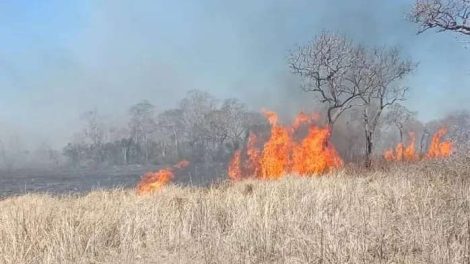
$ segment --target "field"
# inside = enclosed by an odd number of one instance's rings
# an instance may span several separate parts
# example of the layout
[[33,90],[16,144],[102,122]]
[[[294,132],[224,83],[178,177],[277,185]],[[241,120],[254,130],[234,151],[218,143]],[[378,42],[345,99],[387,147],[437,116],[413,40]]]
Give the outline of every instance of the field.
[[122,189],[70,195],[27,194],[0,200],[0,263],[470,263],[470,161],[466,159],[455,159],[451,161],[426,161],[413,164],[385,166],[368,171],[348,167],[340,171],[320,177],[287,177],[277,181],[262,181],[248,180],[233,184],[228,182],[209,188],[167,186],[159,192],[146,196],[137,196],[133,190]]

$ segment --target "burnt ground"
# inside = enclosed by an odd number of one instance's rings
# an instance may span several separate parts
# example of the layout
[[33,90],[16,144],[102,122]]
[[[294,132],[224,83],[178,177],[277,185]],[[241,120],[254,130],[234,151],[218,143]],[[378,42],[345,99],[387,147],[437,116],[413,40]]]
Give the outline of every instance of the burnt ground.
[[[130,166],[122,166],[92,169],[72,169],[68,168],[54,169],[20,169],[8,171],[0,171],[0,197],[4,197],[28,193],[48,193],[53,194],[84,193],[99,189],[126,188],[133,188],[138,182],[144,173],[148,171],[155,171],[165,166],[150,166],[132,165]],[[180,185],[185,185],[206,186],[216,181],[225,179],[224,164],[213,164],[209,166],[201,164],[197,165],[193,165],[183,171],[176,172],[173,182]]]

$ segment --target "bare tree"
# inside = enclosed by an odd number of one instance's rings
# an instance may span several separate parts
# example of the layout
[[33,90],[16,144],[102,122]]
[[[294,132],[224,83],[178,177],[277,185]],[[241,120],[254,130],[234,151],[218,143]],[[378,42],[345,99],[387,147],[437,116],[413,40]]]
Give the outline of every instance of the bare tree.
[[[412,62],[408,60],[403,60],[398,50],[394,49],[389,50],[383,49],[375,49],[370,54],[366,54],[365,63],[362,64],[365,68],[361,70],[362,74],[358,75],[359,80],[356,82],[362,91],[360,95],[363,105],[363,114],[364,130],[366,142],[365,161],[365,166],[370,166],[372,153],[374,144],[374,134],[381,116],[384,109],[396,103],[396,102],[405,100],[405,96],[408,89],[399,82],[413,70],[414,66]],[[361,85],[360,80],[364,80]]]
[[289,65],[293,73],[301,77],[304,82],[303,89],[307,92],[312,92],[319,96],[319,100],[327,105],[327,120],[329,125],[333,126],[336,121],[343,112],[352,106],[352,102],[360,96],[361,91],[358,86],[354,83],[354,75],[358,73],[356,70],[362,51],[361,47],[352,43],[349,39],[339,35],[326,32],[323,32],[310,43],[302,47],[291,53],[289,60]]
[[467,35],[470,35],[470,0],[417,0],[409,16],[412,21],[420,25],[419,33],[423,32],[429,29],[436,28],[440,31],[452,31]]
[[209,140],[210,136],[208,135],[209,129],[208,116],[217,109],[217,100],[210,94],[206,92],[198,90],[192,90],[188,92],[186,97],[180,102],[180,106],[182,113],[182,118],[184,129],[184,134],[191,150],[191,159],[194,160],[206,159],[207,150],[209,146]]
[[105,125],[102,118],[96,109],[86,112],[81,115],[81,119],[85,122],[85,126],[83,129],[83,133],[84,139],[88,141],[92,146],[100,146],[103,142],[105,138]]
[[224,101],[218,112],[220,116],[219,120],[222,122],[215,123],[216,126],[221,127],[225,130],[226,140],[230,141],[233,144],[242,140],[245,133],[247,129],[246,110],[245,105],[238,100],[231,98]]
[[143,152],[144,157],[143,158],[145,163],[149,162],[150,153],[151,135],[156,131],[156,125],[154,113],[154,106],[148,101],[145,100],[131,107],[129,111],[130,115],[129,127],[131,139],[138,145],[140,146]]
[[408,122],[412,120],[416,116],[416,112],[413,112],[401,104],[397,103],[393,105],[392,105],[387,113],[384,117],[384,121],[388,126],[392,126],[398,129],[399,133],[400,142],[403,143],[403,139],[405,131],[405,127]]
[[455,146],[454,151],[459,154],[470,155],[470,111],[458,111],[449,114],[439,122],[439,127],[445,127],[448,129],[448,133],[446,136],[453,141]]
[[[85,159],[93,165],[97,165],[103,162],[104,157],[102,151],[102,147],[105,141],[106,135],[106,126],[103,118],[95,108],[94,110],[88,111],[82,114],[81,118],[84,123],[84,127],[80,135],[76,135],[78,140],[79,139],[76,144],[81,144],[82,144],[81,149],[83,153],[83,158]],[[80,141],[82,141],[81,143],[77,143]]]
[[171,110],[167,110],[163,112],[158,115],[158,123],[157,130],[159,133],[159,139],[161,146],[161,155],[165,160],[168,156],[172,162],[176,162],[181,159],[180,146],[184,139],[184,135],[183,114],[180,109],[175,109]]

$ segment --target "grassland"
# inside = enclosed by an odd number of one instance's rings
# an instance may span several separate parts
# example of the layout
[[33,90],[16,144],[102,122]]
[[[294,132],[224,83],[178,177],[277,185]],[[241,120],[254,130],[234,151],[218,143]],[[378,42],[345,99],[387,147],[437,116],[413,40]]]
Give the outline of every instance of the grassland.
[[393,165],[366,171],[349,168],[321,177],[304,178],[288,177],[278,181],[259,181],[249,180],[234,184],[226,183],[210,188],[185,188],[171,185],[152,195],[139,197],[131,190],[96,191],[82,196],[52,196],[45,194],[31,194],[0,200],[0,263],[470,263],[470,159],[457,159],[452,161],[430,161],[404,165]]

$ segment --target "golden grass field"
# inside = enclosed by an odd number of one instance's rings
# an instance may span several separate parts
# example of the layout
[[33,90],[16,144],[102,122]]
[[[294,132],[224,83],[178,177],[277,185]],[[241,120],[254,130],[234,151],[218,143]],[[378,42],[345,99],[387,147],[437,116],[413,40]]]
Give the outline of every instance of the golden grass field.
[[278,181],[262,181],[248,180],[234,184],[226,182],[210,188],[198,188],[167,186],[160,192],[142,197],[135,195],[134,190],[97,191],[81,196],[54,196],[43,194],[31,194],[0,200],[0,263],[385,263],[470,263],[470,159],[457,159],[453,161],[427,161],[414,164],[388,166],[370,171],[347,169],[321,177],[304,178],[288,177]]

